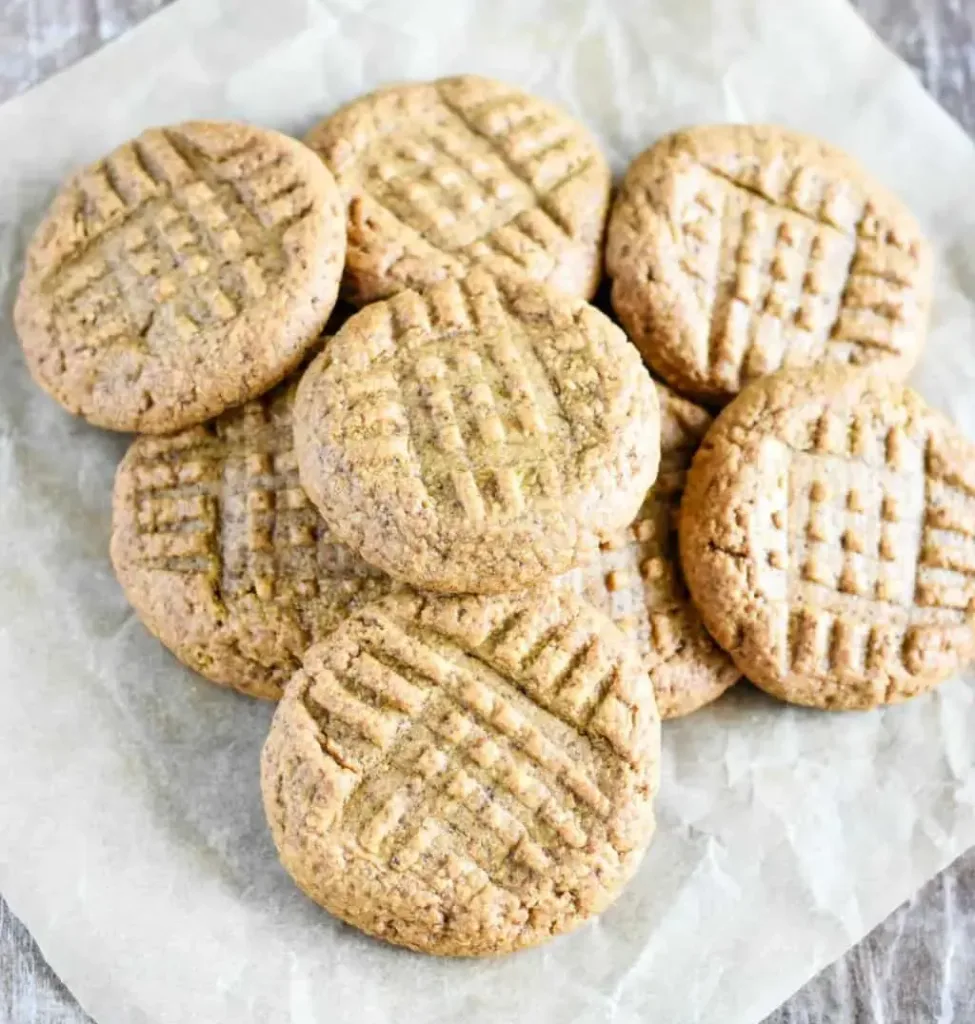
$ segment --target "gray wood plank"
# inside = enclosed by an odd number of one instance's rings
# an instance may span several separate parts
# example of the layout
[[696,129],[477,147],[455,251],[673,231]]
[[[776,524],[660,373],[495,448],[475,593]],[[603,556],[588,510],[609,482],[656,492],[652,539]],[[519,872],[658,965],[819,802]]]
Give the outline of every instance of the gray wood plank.
[[12,915],[4,901],[0,897],[0,1021],[4,1024],[90,1024],[90,1020],[47,964],[23,925]]

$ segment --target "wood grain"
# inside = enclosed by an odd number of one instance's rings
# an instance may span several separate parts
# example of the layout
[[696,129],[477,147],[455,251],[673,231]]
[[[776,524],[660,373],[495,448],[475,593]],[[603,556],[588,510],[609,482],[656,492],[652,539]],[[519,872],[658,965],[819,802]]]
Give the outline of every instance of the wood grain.
[[5,1024],[89,1024],[90,1020],[44,960],[23,925],[12,915],[4,901],[0,898],[0,1023]]
[[975,4],[970,0],[852,0],[853,4],[889,46],[915,68],[922,83],[971,135],[975,135]]
[[[764,1023],[771,1024],[967,1024],[975,1019],[975,849],[926,886],[852,950],[807,985]],[[171,0],[4,0],[0,5],[0,100],[20,92],[89,53],[166,4]],[[975,5],[972,0],[852,0],[885,41],[917,70],[920,80],[959,122],[975,136]],[[48,966],[29,935],[0,898],[0,1024],[92,1024]]]

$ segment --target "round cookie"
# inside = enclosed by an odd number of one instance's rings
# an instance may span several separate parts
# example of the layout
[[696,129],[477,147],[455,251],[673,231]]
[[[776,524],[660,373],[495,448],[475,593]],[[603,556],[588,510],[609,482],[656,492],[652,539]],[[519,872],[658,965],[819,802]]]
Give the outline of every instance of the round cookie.
[[349,249],[342,292],[359,306],[407,289],[421,290],[447,277],[462,277],[471,265],[485,262],[550,284],[570,294],[592,298],[601,274],[601,248],[612,180],[608,164],[588,130],[557,107],[506,84],[473,75],[388,87],[358,99],[314,127],[304,139],[331,168],[347,205]]
[[460,593],[496,593],[527,586],[570,569],[594,546],[600,533],[631,523],[656,473],[659,455],[657,400],[652,381],[622,331],[595,308],[523,278],[500,278],[477,268],[463,281],[448,280],[421,294],[409,291],[364,309],[346,323],[302,377],[295,407],[295,441],[302,483],[337,536],[386,573],[421,589]]
[[293,382],[286,382],[265,396],[228,412],[212,422],[163,438],[141,437],[133,443],[118,469],[114,492],[111,555],[117,577],[142,621],[177,657],[209,679],[254,696],[276,699],[298,666],[304,650],[335,627],[351,608],[390,592],[394,584],[335,539],[299,485],[292,435]]
[[626,330],[654,370],[678,391],[711,403],[725,403],[750,381],[779,369],[829,362],[867,366],[898,378],[906,376],[921,352],[930,308],[932,255],[911,212],[849,156],[819,140],[772,126],[727,125],[692,128],[666,137],[632,162],[611,211],[606,256],[613,306]]
[[62,188],[32,239],[15,311],[16,325],[33,378],[66,408],[100,427],[161,434],[198,423],[266,391],[293,370],[316,342],[335,302],[346,248],[342,203],[330,173],[308,148],[276,132],[228,122],[190,122],[149,130],[73,176]]
[[424,596],[407,591],[363,607],[305,655],[304,666],[287,687],[262,754],[261,780],[266,813],[282,863],[303,891],[332,913],[378,938],[424,952],[460,956],[503,953],[544,942],[604,910],[635,871],[653,832],[660,738],[653,689],[634,651],[607,618],[567,591],[544,590],[492,598]]
[[695,451],[713,421],[707,411],[683,399],[663,385],[657,384],[661,418],[661,471],[633,523],[600,540],[598,551],[590,562],[557,579],[559,585],[569,587],[607,615],[636,644],[654,686],[659,713],[664,720],[686,715],[713,701],[740,678],[740,673],[727,654],[714,643],[687,595],[680,568],[677,538],[677,519],[687,471]]
[[706,627],[752,681],[777,697],[800,704],[833,709],[862,708],[909,699],[951,675],[975,654],[975,447],[909,388],[851,367],[827,366],[811,370],[782,372],[751,385],[719,417],[693,460],[682,505],[680,548],[686,581]]

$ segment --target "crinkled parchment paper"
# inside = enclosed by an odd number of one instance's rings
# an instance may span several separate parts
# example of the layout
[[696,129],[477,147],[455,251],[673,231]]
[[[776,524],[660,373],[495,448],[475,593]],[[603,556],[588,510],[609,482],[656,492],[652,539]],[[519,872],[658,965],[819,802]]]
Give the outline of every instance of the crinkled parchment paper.
[[912,204],[936,242],[940,260],[933,336],[915,383],[975,438],[975,154],[968,140],[840,0],[577,0],[329,0],[188,0],[161,13],[100,54],[0,109],[0,277],[4,290],[0,376],[0,889],[33,932],[52,965],[100,1024],[215,1024],[414,1021],[713,1022],[756,1022],[975,840],[975,705],[970,679],[955,681],[907,706],[878,713],[829,715],[790,709],[743,687],[711,709],[668,726],[659,833],[644,866],[620,903],[598,921],[546,947],[493,962],[443,962],[388,948],[340,925],[299,895],[277,864],[258,801],[258,753],[272,709],[211,687],[180,667],[135,621],[112,577],[107,557],[112,473],[126,442],[69,418],[30,384],[9,320],[25,241],[62,175],[146,126],[193,116],[239,117],[297,132],[340,102],[382,82],[471,70],[503,77],[564,103],[598,133],[618,169],[664,130],[693,121],[743,119],[780,122],[819,133],[852,150]]

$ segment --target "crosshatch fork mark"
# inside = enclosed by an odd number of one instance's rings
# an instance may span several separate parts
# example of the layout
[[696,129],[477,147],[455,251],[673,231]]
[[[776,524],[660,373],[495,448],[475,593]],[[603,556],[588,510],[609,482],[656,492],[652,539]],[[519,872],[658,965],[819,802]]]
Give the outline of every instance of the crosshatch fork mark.
[[[365,782],[346,796],[344,814],[350,817],[354,806],[372,807],[359,834],[363,846],[375,852],[384,850],[391,866],[398,867],[430,817],[455,828],[456,798],[507,847],[500,857],[501,864],[510,853],[535,871],[544,869],[552,842],[579,849],[587,840],[563,794],[566,790],[604,817],[610,810],[609,802],[554,743],[484,683],[480,683],[453,659],[448,660],[384,619],[374,623],[373,637],[359,655],[382,667],[381,690],[373,691],[362,675],[334,677],[327,662],[313,672],[308,698],[322,711],[308,710],[314,719],[326,713],[326,731],[340,736],[344,728],[368,742],[355,765],[363,780],[376,778],[373,762],[388,764],[396,777],[393,785],[384,777],[379,804],[367,795],[372,791]],[[388,686],[393,679],[405,696],[390,696]],[[525,756],[531,757],[534,769],[526,769]],[[498,864],[481,864],[489,874]]]
[[133,502],[141,556],[146,567],[185,575],[202,574],[214,582],[225,600],[252,593],[262,600],[287,599],[301,603],[320,596],[324,580],[343,579],[350,590],[371,580],[378,586],[382,577],[332,537],[300,485],[290,423],[291,393],[279,390],[219,418],[212,427],[198,427],[170,437],[139,440],[139,458],[132,464]]
[[[44,288],[51,294],[59,331],[68,338],[80,333],[89,338],[88,345],[134,343],[150,349],[162,338],[191,338],[201,329],[236,317],[244,307],[262,298],[284,271],[287,260],[280,240],[287,227],[311,209],[294,171],[272,161],[255,160],[249,171],[232,179],[221,177],[221,164],[250,150],[245,146],[222,160],[211,160],[172,130],[163,133],[155,132],[128,143],[80,180],[90,238],[47,276]],[[266,182],[269,169],[276,175],[271,193],[262,195],[258,183]],[[93,333],[88,329],[96,317],[103,326]]]

